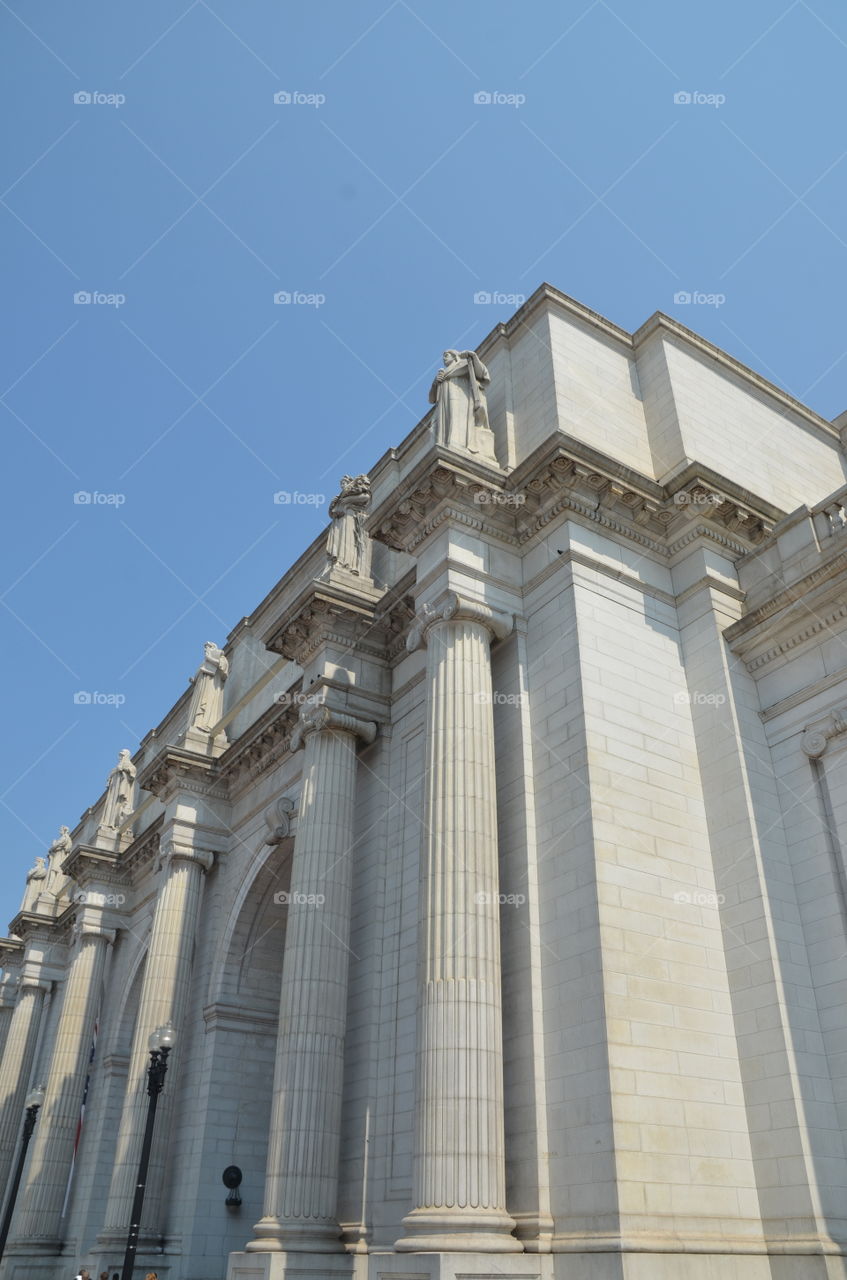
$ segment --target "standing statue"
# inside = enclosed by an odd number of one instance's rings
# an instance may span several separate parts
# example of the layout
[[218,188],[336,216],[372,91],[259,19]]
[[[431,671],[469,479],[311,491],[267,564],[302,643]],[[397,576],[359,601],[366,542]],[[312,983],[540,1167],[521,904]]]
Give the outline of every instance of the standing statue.
[[344,475],[341,480],[341,493],[330,502],[329,513],[333,521],[328,534],[326,547],[330,570],[337,568],[359,577],[370,579],[371,540],[364,527],[371,500],[371,488],[369,478],[365,474],[354,477]]
[[47,870],[45,857],[37,855],[34,865],[26,875],[26,887],[20,911],[32,911],[47,878]]
[[72,842],[68,826],[61,825],[58,837],[53,841],[48,850],[49,868],[44,887],[45,892],[52,894],[58,897],[67,879],[62,870],[62,864],[72,851]]
[[214,642],[206,642],[204,648],[204,659],[195,675],[191,679],[193,690],[189,706],[187,732],[191,734],[209,734],[214,725],[221,719],[223,712],[223,688],[228,674],[229,664],[222,650]]
[[484,386],[490,382],[490,373],[475,351],[458,351],[450,348],[443,353],[444,367],[438,371],[429,393],[429,402],[436,405],[436,439],[438,443],[479,455],[482,460],[497,463],[489,421]]
[[136,769],[131,760],[129,749],[122,749],[115,767],[107,778],[107,790],[100,825],[102,829],[118,830],[129,817],[133,810],[134,787],[136,775]]

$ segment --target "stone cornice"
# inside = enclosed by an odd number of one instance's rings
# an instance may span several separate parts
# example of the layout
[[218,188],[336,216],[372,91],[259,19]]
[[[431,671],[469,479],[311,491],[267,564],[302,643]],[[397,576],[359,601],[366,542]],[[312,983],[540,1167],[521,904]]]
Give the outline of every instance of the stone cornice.
[[726,629],[724,635],[731,648],[744,659],[750,672],[762,667],[847,617],[844,582],[847,571],[847,551],[830,558],[790,586],[780,591]]
[[667,557],[671,559],[701,539],[712,542],[731,554],[736,561],[749,553],[750,547],[727,533],[722,532],[712,525],[694,524],[686,532],[669,543],[666,549]]
[[228,781],[233,794],[257,779],[281,761],[290,752],[290,740],[297,722],[298,709],[297,700],[300,688],[299,682],[295,689],[286,691],[286,701],[276,701],[234,742],[218,760],[219,775]]
[[735,624],[727,634],[727,639],[734,640],[793,604],[806,598],[812,589],[847,572],[847,549],[820,564],[797,581],[777,592],[769,599],[752,610]]
[[[702,530],[704,521],[721,536],[730,535],[728,543],[741,556],[767,536],[783,512],[700,464],[692,464],[663,486],[569,436],[559,434],[546,441],[509,476],[505,487],[515,495],[516,520],[521,542],[528,540],[560,513],[570,509],[666,556],[680,545],[680,537],[691,537],[690,522],[695,519]],[[674,539],[669,548],[666,539]]]
[[6,969],[20,964],[24,956],[25,948],[23,940],[17,937],[0,938],[0,966]]
[[447,519],[478,532],[484,532],[516,546],[517,540],[513,516],[504,511],[511,503],[504,490],[505,473],[477,461],[473,457],[434,443],[420,461],[370,516],[367,529],[374,538],[397,550],[410,553]]
[[180,747],[169,745],[164,747],[139,775],[138,780],[139,788],[150,792],[163,800],[174,791],[180,789],[225,798],[225,790],[217,791],[214,786],[218,776],[218,760]]
[[126,867],[118,854],[91,846],[77,845],[62,864],[62,871],[82,888],[87,884],[95,882],[125,886],[129,883]]
[[524,546],[560,515],[572,512],[666,558],[698,536],[709,536],[740,558],[765,539],[783,512],[701,465],[693,463],[664,486],[563,433],[555,433],[507,476],[445,447],[434,445],[371,517],[371,534],[395,549],[411,553],[443,523],[452,522],[515,547]]
[[140,868],[158,858],[161,832],[165,818],[161,815],[142,831],[135,839],[119,856],[121,866],[130,874],[137,872]]
[[[263,637],[263,642],[268,649],[304,666],[323,643],[335,642],[345,646],[355,643],[357,651],[376,658],[384,658],[384,647],[381,637],[374,630],[374,610],[384,594],[382,590],[365,584],[343,585],[328,578],[311,580],[290,607],[276,620]],[[371,643],[366,642],[369,633],[373,633]]]
[[23,911],[19,912],[12,920],[9,925],[10,932],[26,943],[34,941],[46,943],[56,941],[63,928],[63,923],[68,913],[66,909],[61,915],[46,917],[41,914]]
[[835,686],[843,684],[847,685],[847,668],[841,668],[779,700],[763,709],[760,713],[762,719],[767,722],[781,715],[786,714]]

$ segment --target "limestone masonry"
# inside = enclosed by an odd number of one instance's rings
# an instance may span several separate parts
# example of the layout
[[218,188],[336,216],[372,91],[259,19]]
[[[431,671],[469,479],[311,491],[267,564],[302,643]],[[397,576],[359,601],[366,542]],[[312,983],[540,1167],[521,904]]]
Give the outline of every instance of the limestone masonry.
[[[0,1190],[15,1173],[28,1091],[45,1085],[3,1261],[3,1280],[69,1280],[81,1265],[112,1274],[123,1262],[147,1112],[148,1036],[170,1021],[176,1037],[157,1117],[135,1272],[175,1280],[834,1280],[847,1274],[847,413],[831,423],[661,313],[631,335],[546,284],[474,351],[445,350],[426,418],[365,475],[343,477],[326,530],[222,644],[208,642],[188,690],[133,754],[121,751],[103,794],[29,872],[22,908],[0,943]],[[229,1207],[222,1172],[232,1165],[244,1175]]]

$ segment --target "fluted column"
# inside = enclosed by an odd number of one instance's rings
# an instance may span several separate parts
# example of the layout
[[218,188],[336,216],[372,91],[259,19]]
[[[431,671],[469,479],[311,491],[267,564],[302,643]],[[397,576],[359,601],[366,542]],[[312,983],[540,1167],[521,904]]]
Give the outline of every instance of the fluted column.
[[100,1001],[107,948],[114,941],[115,933],[83,920],[79,923],[65,986],[46,1086],[45,1101],[40,1114],[29,1163],[26,1187],[11,1227],[13,1239],[40,1252],[51,1253],[57,1251],[61,1243],[61,1214],[69,1176],[86,1075],[88,1068],[92,1032]]
[[517,1252],[523,1247],[511,1234],[515,1224],[505,1209],[505,1173],[497,830],[490,642],[510,632],[513,619],[451,593],[440,611],[425,610],[409,638],[410,649],[425,638],[427,645],[427,750],[420,893],[420,938],[414,1208],[404,1221],[406,1236],[395,1245],[399,1250]]
[[357,740],[374,741],[376,726],[324,706],[303,708],[292,746],[306,745],[298,834],[295,841],[286,934],[264,1213],[247,1251],[297,1251],[328,1252],[342,1249],[336,1213],[347,998]]
[[[149,1036],[159,1026],[170,1021],[178,1032],[182,1026],[189,992],[192,958],[204,876],[214,863],[212,853],[172,842],[165,853],[167,870],[157,898],[134,1033],[127,1082],[101,1242],[123,1239],[126,1234],[132,1208],[148,1106],[146,1087]],[[161,1148],[154,1146],[148,1177],[141,1237],[160,1234],[158,1221],[162,1175]],[[158,1103],[157,1133],[166,1133],[173,1099],[174,1066],[178,1064],[181,1046],[177,1043],[169,1065],[168,1083]]]
[[25,965],[20,982],[17,1001],[12,1012],[0,1069],[0,1204],[8,1181],[23,1116],[25,1099],[30,1086],[33,1064],[40,1026],[45,993],[51,984],[37,976],[29,974]]

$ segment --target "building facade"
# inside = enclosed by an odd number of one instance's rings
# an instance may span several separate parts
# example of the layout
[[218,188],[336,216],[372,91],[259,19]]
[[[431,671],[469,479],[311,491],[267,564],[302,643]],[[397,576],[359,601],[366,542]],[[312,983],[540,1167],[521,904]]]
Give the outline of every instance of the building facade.
[[[3,1261],[3,1280],[62,1280],[82,1265],[112,1273],[122,1262],[147,1112],[148,1036],[169,1023],[176,1038],[159,1104],[136,1265],[166,1280],[456,1280],[834,1280],[847,1277],[847,414],[831,423],[661,313],[630,335],[546,284],[473,352],[446,351],[425,418],[365,476],[345,477],[323,533],[224,643],[207,645],[189,689],[133,755],[122,751],[103,795],[32,870],[0,957],[0,1187],[17,1164],[25,1099],[33,1084],[45,1085]],[[243,1177],[234,1196],[221,1179],[235,1165]]]

